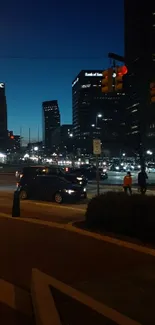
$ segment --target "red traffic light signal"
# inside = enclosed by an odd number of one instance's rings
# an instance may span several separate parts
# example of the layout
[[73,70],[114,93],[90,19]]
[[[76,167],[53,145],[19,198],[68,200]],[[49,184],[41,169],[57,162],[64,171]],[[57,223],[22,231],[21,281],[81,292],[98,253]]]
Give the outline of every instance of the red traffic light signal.
[[104,71],[103,72],[102,87],[102,92],[104,93],[108,93],[113,91],[113,78],[112,76],[113,72],[113,68],[110,68]]
[[123,77],[126,73],[127,74],[128,71],[126,66],[121,66],[119,67],[120,66],[116,67],[116,71],[115,84],[115,91],[122,91],[123,87]]

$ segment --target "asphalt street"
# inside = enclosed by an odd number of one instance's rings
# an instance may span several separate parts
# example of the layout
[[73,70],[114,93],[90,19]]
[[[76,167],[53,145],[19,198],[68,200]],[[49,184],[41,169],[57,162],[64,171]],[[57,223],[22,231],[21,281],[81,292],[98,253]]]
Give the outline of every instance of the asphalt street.
[[[124,172],[114,172],[108,171],[108,179],[100,182],[102,183],[100,184],[109,185],[122,185],[123,179],[126,173]],[[16,182],[16,180],[15,175],[10,173],[6,174],[0,173],[0,184],[3,185],[8,185],[10,186],[15,184]],[[155,173],[148,173],[148,183],[151,184],[155,184]],[[137,180],[138,174],[137,172],[134,172],[130,174],[132,174],[133,182],[133,183],[137,184]],[[91,181],[90,183],[92,183]]]
[[[121,247],[102,241],[76,233],[62,229],[48,227],[44,225],[29,223],[21,220],[8,218],[0,216],[0,278],[12,283],[26,290],[30,290],[31,276],[31,272],[32,268],[37,268],[59,280],[87,294],[97,300],[144,325],[155,325],[154,302],[155,280],[155,257],[137,252],[127,248]],[[102,324],[114,324],[106,321]]]
[[[83,220],[85,212],[87,205],[87,201],[82,201],[78,204],[62,205],[58,205],[52,202],[41,202],[33,200],[29,200],[27,201],[21,201],[21,217],[26,217],[62,223],[69,223],[74,222],[79,220]],[[14,175],[0,175],[0,213],[1,212],[11,215],[12,211],[13,193],[16,188],[16,180]],[[116,185],[107,185],[101,182],[100,187],[100,193],[112,190],[117,190],[123,191],[122,186]],[[89,199],[95,195],[96,195],[96,181],[89,183],[87,187],[88,197]],[[122,180],[122,175],[111,175],[115,181]],[[155,194],[155,192],[151,190],[148,190],[148,194]],[[137,188],[134,188],[134,191],[137,192]]]
[[[28,200],[24,201],[21,201],[20,206],[21,213],[21,217],[25,217],[43,220],[48,221],[64,223],[68,223],[80,220],[83,220],[86,207],[86,203],[65,205],[59,205],[54,203],[48,202],[44,202],[33,200]],[[13,197],[13,193],[9,192],[2,192],[1,190],[0,195],[0,212],[3,213],[1,212],[11,215],[12,211]]]

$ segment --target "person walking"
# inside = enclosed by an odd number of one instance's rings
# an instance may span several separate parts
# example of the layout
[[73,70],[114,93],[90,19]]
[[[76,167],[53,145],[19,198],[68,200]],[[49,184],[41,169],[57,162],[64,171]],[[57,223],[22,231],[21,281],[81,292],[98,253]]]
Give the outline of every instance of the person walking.
[[147,189],[147,182],[148,176],[145,170],[145,168],[144,168],[139,172],[138,177],[138,184],[141,194],[145,194]]
[[124,178],[123,184],[124,192],[127,193],[129,192],[130,196],[132,193],[132,177],[130,172],[127,172],[126,176]]

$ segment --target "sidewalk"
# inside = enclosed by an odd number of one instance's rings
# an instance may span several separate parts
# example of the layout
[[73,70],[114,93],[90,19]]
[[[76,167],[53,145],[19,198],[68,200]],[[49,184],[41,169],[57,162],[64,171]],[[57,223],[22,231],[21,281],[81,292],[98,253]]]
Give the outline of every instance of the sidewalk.
[[144,325],[155,325],[154,302],[155,260],[153,256],[131,250],[131,249],[122,247],[62,229],[57,228],[56,224],[52,227],[36,223],[32,220],[28,222],[15,219],[11,219],[0,217],[0,227],[1,231],[0,242],[0,257],[1,261],[0,276],[6,280],[20,287],[25,288],[30,290],[31,276],[32,268],[36,268],[53,277],[92,297],[113,309],[139,322]]

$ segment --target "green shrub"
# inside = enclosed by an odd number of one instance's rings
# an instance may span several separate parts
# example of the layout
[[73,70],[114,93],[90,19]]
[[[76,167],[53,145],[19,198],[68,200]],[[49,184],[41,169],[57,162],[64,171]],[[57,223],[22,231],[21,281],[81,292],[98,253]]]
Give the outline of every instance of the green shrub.
[[155,196],[145,196],[137,194],[130,196],[122,192],[108,192],[95,197],[89,202],[86,213],[86,223],[87,227],[104,231],[113,232],[118,234],[122,234],[126,236],[135,237],[144,241],[155,241]]

